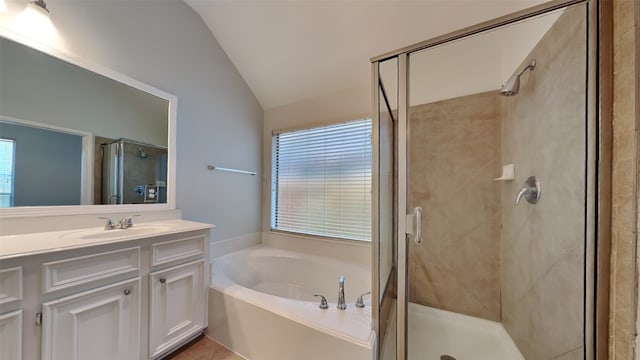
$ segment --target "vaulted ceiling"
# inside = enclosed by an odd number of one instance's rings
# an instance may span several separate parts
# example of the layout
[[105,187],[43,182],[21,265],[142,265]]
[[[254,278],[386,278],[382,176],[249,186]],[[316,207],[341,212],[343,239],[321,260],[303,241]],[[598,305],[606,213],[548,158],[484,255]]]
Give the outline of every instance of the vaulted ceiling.
[[344,90],[368,87],[370,82],[370,58],[377,55],[544,2],[539,0],[502,0],[394,1],[390,0],[368,1],[353,0],[331,1],[292,0],[284,1],[261,0],[242,1],[185,0],[204,20],[254,93],[264,110]]

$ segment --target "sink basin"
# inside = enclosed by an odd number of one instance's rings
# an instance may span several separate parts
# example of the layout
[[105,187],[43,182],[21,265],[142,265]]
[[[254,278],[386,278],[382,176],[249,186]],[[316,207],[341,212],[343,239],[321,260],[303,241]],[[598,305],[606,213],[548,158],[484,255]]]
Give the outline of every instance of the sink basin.
[[141,224],[125,229],[113,229],[109,230],[99,229],[89,229],[76,231],[65,234],[63,237],[71,237],[89,240],[94,239],[94,240],[103,239],[118,238],[127,236],[137,236],[163,232],[169,230],[174,226],[166,224]]

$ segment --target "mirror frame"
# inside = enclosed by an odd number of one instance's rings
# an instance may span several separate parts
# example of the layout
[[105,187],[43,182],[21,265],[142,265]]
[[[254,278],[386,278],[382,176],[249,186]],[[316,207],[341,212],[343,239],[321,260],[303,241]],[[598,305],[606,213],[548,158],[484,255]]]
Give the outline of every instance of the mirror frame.
[[158,204],[85,205],[45,206],[31,206],[7,208],[0,209],[0,219],[19,218],[43,216],[58,216],[82,214],[125,213],[176,210],[176,131],[177,109],[177,96],[161,90],[91,61],[76,56],[68,52],[17,33],[4,27],[0,26],[0,36],[76,66],[161,98],[168,101],[168,133],[167,146],[168,150],[167,179],[167,203]]

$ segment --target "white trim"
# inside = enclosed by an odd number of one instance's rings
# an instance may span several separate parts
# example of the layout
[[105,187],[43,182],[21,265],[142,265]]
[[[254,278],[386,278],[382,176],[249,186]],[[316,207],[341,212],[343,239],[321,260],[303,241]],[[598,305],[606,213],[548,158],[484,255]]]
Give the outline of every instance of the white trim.
[[89,205],[94,204],[94,175],[95,153],[95,135],[91,134],[82,137],[82,151],[81,160],[82,164],[81,177],[81,205]]
[[[176,210],[176,140],[177,96],[164,91],[86,59],[81,58],[63,50],[25,36],[0,25],[0,36],[42,52],[61,60],[101,75],[168,101],[168,134],[167,195],[167,203],[163,204],[98,205],[50,206],[43,206],[8,208],[0,209],[0,219],[26,217],[34,217],[46,215],[73,215],[91,213],[109,213]],[[88,165],[84,171],[89,170]],[[83,197],[83,201],[89,196]]]

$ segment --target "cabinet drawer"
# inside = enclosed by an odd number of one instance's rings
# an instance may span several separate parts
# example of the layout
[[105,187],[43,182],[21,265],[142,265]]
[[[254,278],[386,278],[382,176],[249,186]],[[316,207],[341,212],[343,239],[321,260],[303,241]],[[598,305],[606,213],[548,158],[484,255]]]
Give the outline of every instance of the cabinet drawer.
[[158,243],[152,245],[152,266],[157,266],[181,260],[185,260],[197,256],[201,256],[205,254],[205,236],[200,235],[191,237]]
[[133,247],[125,249],[100,253],[92,255],[73,258],[44,263],[42,265],[44,293],[65,289],[74,286],[90,283],[95,281],[130,273],[135,274],[140,268],[140,247]]
[[23,296],[22,273],[22,267],[14,267],[16,268],[0,269],[0,304],[3,304],[14,301],[22,300]]

